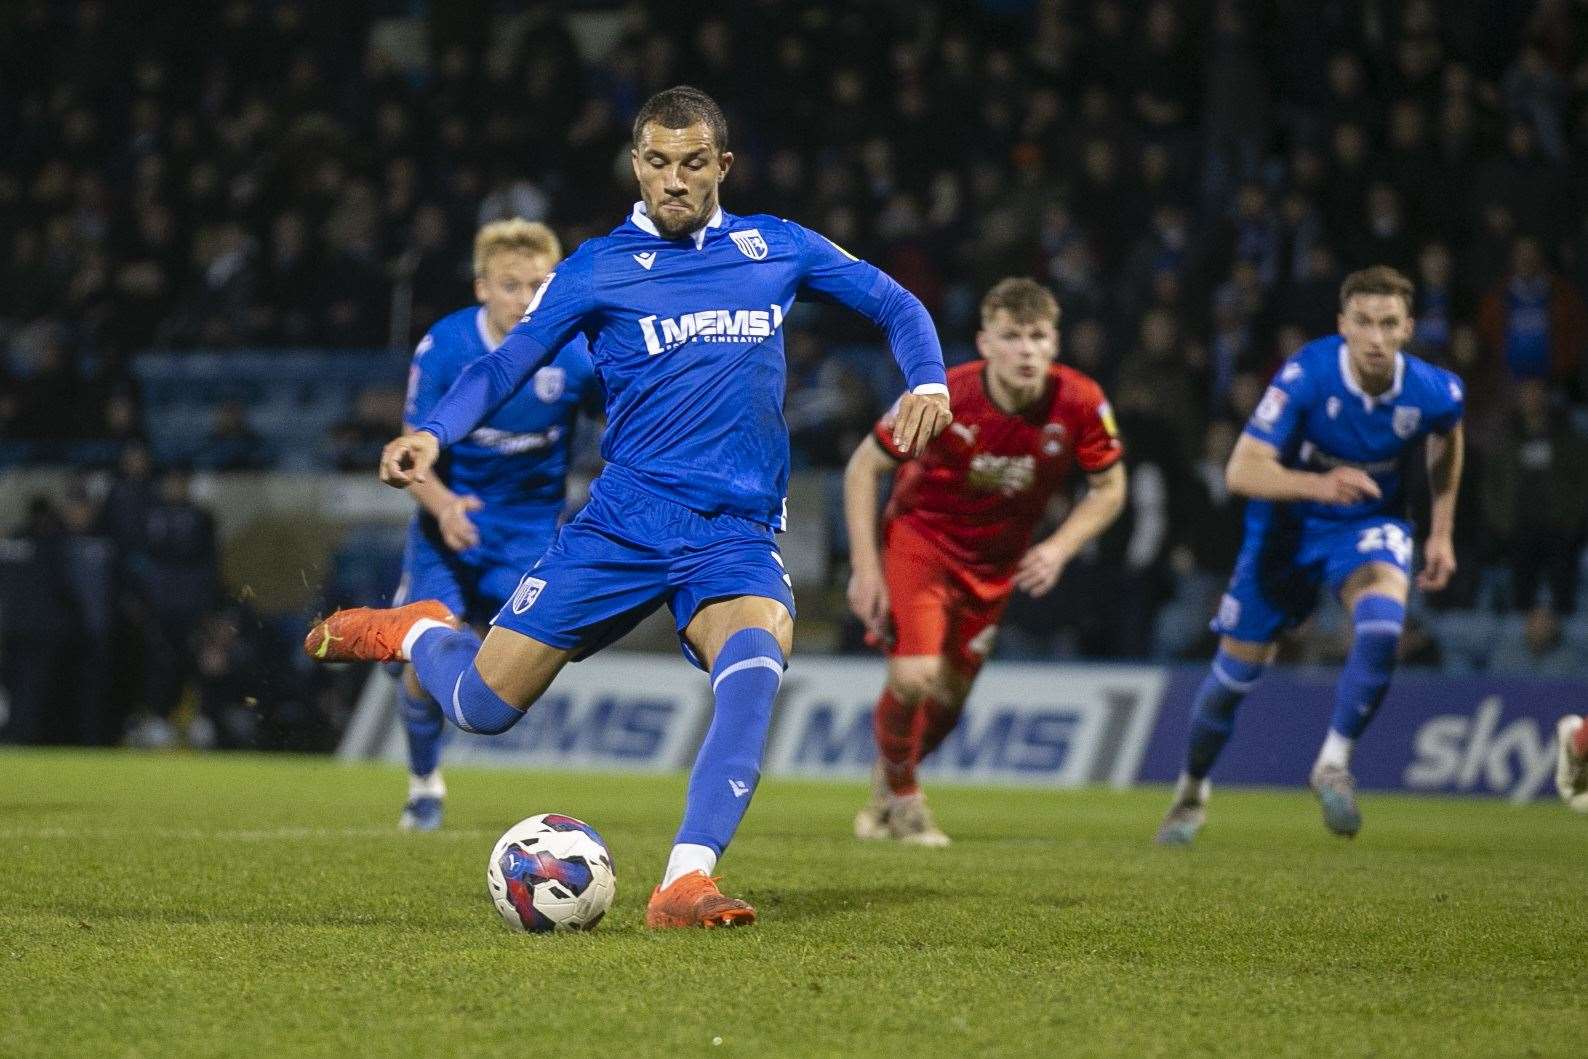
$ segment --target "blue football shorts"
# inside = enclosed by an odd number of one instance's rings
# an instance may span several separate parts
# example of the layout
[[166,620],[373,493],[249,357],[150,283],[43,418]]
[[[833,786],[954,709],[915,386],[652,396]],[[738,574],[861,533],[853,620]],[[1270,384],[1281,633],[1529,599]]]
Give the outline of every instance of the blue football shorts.
[[605,475],[593,482],[590,502],[558,534],[548,551],[522,579],[492,623],[556,647],[575,651],[575,660],[585,658],[622,637],[660,605],[669,605],[685,656],[697,666],[702,665],[681,634],[700,607],[713,600],[750,595],[778,600],[794,615],[792,587],[770,527],[736,515],[700,513]]
[[455,553],[444,544],[436,519],[420,512],[410,523],[405,546],[402,578],[392,601],[394,606],[423,599],[436,599],[471,624],[485,624],[503,606],[519,583],[525,571],[542,556],[556,534],[563,503],[559,500],[535,507],[519,506],[493,514],[490,508],[470,515],[481,537],[477,547]]
[[1246,642],[1268,643],[1281,631],[1302,623],[1316,607],[1320,585],[1336,593],[1355,570],[1372,562],[1386,563],[1410,574],[1413,549],[1412,527],[1407,521],[1383,516],[1367,516],[1333,523],[1314,520],[1299,525],[1279,518],[1269,522],[1260,533],[1248,531],[1227,589],[1210,629],[1215,633]]

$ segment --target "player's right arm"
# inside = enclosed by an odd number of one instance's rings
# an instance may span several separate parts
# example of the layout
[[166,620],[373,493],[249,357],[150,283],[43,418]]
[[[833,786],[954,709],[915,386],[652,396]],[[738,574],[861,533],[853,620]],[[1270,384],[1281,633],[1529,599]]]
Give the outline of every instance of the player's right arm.
[[1291,359],[1269,386],[1234,448],[1226,468],[1226,485],[1232,493],[1253,499],[1280,502],[1307,501],[1347,507],[1381,495],[1379,487],[1367,473],[1357,468],[1337,467],[1323,474],[1284,467],[1280,454],[1295,441],[1301,429],[1305,411],[1313,395],[1313,384],[1299,359]]
[[541,284],[519,324],[507,336],[500,347],[467,367],[416,429],[388,443],[382,454],[380,478],[398,489],[424,481],[442,449],[468,434],[535,372],[551,361],[593,309],[593,252],[587,244],[559,264]]
[[879,505],[880,483],[884,476],[894,474],[900,459],[886,451],[873,435],[869,435],[858,444],[847,465],[844,476],[844,508],[850,548],[851,574],[848,589],[848,601],[852,611],[876,637],[885,638],[890,604],[882,573],[879,526]]
[[1350,506],[1382,496],[1378,484],[1365,472],[1355,467],[1337,467],[1325,473],[1299,471],[1284,467],[1275,447],[1248,434],[1238,440],[1226,469],[1226,483],[1230,492],[1253,499],[1283,502],[1307,501],[1340,506]]

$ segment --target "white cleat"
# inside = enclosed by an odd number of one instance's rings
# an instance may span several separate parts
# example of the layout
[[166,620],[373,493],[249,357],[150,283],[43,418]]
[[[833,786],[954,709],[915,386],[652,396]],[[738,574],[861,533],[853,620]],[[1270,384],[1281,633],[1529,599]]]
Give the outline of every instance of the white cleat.
[[854,821],[854,833],[856,838],[865,841],[889,840],[888,816],[890,797],[880,759],[874,766],[871,798],[856,814]]
[[1310,776],[1310,785],[1318,797],[1325,825],[1330,832],[1341,837],[1353,838],[1361,828],[1362,818],[1355,796],[1355,780],[1348,770],[1337,765],[1319,763]]
[[1579,812],[1588,813],[1588,758],[1573,752],[1573,744],[1577,734],[1586,722],[1582,716],[1566,715],[1557,722],[1557,763],[1555,780],[1558,793],[1568,806]]
[[1210,793],[1210,784],[1208,780],[1192,781],[1188,776],[1182,776],[1177,786],[1176,796],[1155,835],[1154,843],[1161,846],[1190,846],[1206,823],[1206,806]]
[[932,848],[942,848],[950,845],[951,840],[937,825],[923,793],[919,792],[911,795],[891,797],[887,815],[887,825],[890,838],[903,843]]

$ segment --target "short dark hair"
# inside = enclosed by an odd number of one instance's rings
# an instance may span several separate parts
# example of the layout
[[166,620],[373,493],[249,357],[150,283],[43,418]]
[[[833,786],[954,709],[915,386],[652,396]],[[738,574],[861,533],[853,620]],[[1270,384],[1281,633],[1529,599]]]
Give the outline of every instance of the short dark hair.
[[1343,312],[1350,298],[1357,295],[1386,295],[1401,297],[1409,315],[1413,309],[1414,285],[1410,279],[1392,266],[1377,265],[1349,274],[1344,280],[1340,289],[1340,307]]
[[654,123],[669,129],[682,129],[699,122],[705,122],[719,153],[728,149],[728,126],[721,108],[707,93],[688,85],[679,85],[658,92],[644,103],[635,117],[632,129],[632,142],[637,147],[644,125]]

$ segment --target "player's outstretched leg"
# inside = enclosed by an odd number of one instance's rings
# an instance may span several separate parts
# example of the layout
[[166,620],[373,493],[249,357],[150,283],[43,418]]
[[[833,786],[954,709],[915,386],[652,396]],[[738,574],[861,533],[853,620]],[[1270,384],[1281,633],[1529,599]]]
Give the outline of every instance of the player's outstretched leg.
[[1568,714],[1557,722],[1558,747],[1556,784],[1559,795],[1573,810],[1588,813],[1588,717]]
[[786,663],[777,635],[764,628],[743,628],[729,635],[716,655],[711,671],[715,713],[689,779],[684,816],[661,884],[655,888],[648,904],[645,923],[650,929],[749,925],[757,916],[750,904],[720,893],[711,874],[741,822],[757,784],[774,702]]
[[1380,595],[1362,595],[1353,606],[1353,642],[1337,686],[1331,727],[1311,773],[1310,782],[1319,799],[1326,828],[1337,836],[1352,837],[1361,829],[1361,814],[1355,798],[1355,782],[1350,770],[1350,759],[1355,743],[1370,723],[1386,695],[1394,669],[1405,610],[1401,601]]
[[398,683],[398,697],[406,739],[409,767],[408,795],[399,822],[400,830],[433,831],[442,827],[445,786],[439,767],[441,745],[445,724],[439,704],[421,687],[410,665],[405,666]]
[[337,612],[311,630],[305,642],[305,652],[318,661],[410,661],[422,687],[441,705],[443,717],[464,730],[481,734],[498,734],[515,725],[574,653],[505,628],[493,627],[484,645],[471,629],[457,627],[458,621],[440,602],[429,600],[389,609],[359,608]]
[[1209,773],[1233,732],[1236,709],[1264,671],[1265,663],[1240,656],[1266,657],[1267,645],[1245,645],[1237,649],[1227,642],[1222,644],[1194,698],[1185,769],[1178,779],[1172,802],[1154,837],[1158,845],[1177,846],[1192,844],[1204,825],[1210,789]]

